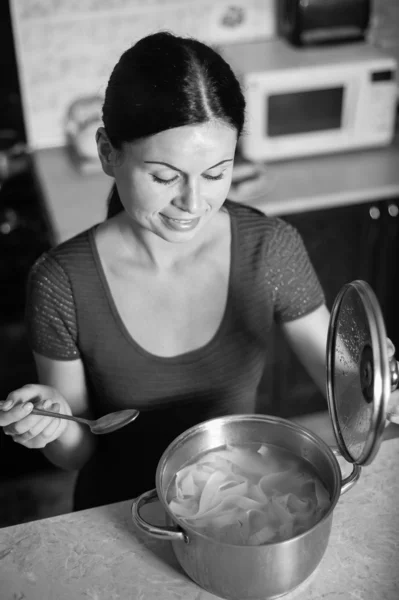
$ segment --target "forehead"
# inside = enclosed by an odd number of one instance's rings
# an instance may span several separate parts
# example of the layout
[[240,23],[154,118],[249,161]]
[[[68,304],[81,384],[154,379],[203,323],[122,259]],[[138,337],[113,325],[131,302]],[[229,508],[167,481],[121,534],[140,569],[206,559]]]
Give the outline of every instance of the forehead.
[[149,160],[167,162],[179,167],[193,160],[209,162],[208,166],[227,159],[233,159],[237,140],[237,134],[235,130],[223,123],[211,121],[203,124],[183,126],[164,131],[149,137],[126,144],[127,153],[132,159],[144,161]]

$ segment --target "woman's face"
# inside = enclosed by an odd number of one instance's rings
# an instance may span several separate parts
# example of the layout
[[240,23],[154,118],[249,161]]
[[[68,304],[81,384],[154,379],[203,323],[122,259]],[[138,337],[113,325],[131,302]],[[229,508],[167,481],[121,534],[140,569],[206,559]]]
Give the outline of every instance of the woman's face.
[[127,214],[139,226],[170,242],[184,242],[194,237],[219,210],[226,198],[231,184],[233,162],[237,140],[236,131],[225,124],[215,121],[197,125],[191,125],[174,128],[134,142],[124,144],[121,160],[112,170],[121,200]]

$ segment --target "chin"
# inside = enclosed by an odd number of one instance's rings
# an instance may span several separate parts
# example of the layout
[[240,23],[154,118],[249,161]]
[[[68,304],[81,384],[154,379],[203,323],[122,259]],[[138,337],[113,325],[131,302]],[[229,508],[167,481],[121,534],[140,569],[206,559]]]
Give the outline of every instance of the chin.
[[196,230],[184,233],[177,233],[160,231],[156,232],[156,236],[157,235],[167,242],[175,244],[182,244],[186,243],[191,240],[197,235],[201,228],[197,228]]

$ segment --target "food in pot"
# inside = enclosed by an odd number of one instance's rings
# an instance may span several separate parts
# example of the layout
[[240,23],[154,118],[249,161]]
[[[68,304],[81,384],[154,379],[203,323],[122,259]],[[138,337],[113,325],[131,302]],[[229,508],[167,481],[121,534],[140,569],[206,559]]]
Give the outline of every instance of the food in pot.
[[177,472],[167,492],[168,505],[173,514],[197,531],[222,542],[239,545],[255,545],[283,541],[307,530],[319,521],[331,505],[329,493],[309,463],[285,449],[271,445],[250,443],[238,446],[228,445],[199,454]]

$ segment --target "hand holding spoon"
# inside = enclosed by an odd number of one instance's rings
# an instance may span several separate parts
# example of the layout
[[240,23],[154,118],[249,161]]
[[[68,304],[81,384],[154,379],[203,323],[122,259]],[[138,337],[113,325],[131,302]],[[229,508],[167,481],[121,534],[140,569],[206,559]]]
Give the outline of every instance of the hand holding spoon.
[[52,417],[65,419],[75,421],[89,426],[93,434],[105,434],[110,433],[119,429],[130,423],[138,417],[139,411],[135,409],[129,409],[113,412],[105,415],[95,420],[91,420],[80,417],[73,416],[61,413],[54,412],[34,407],[30,414],[33,414]]

